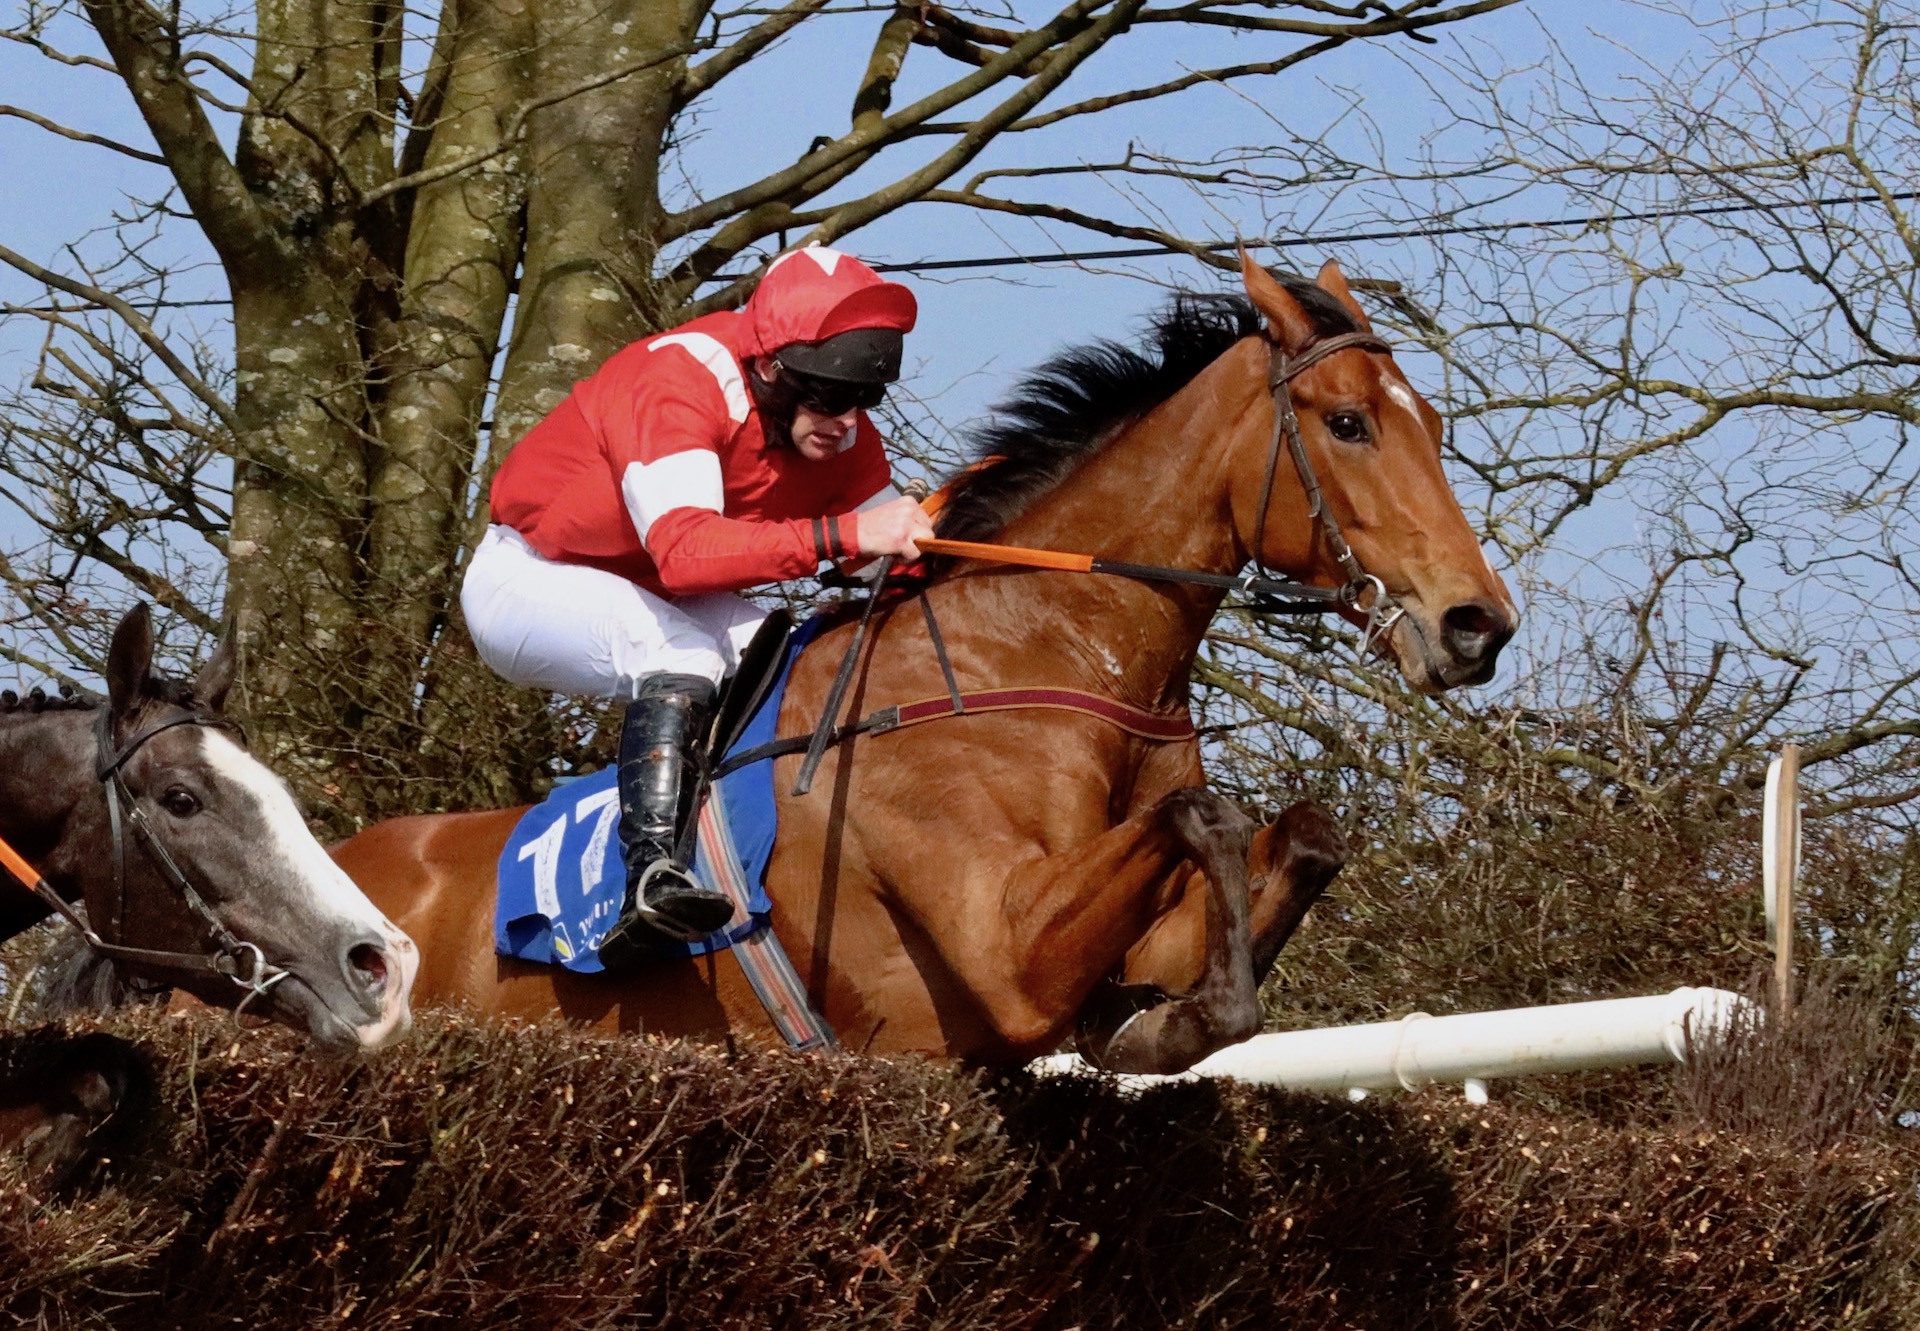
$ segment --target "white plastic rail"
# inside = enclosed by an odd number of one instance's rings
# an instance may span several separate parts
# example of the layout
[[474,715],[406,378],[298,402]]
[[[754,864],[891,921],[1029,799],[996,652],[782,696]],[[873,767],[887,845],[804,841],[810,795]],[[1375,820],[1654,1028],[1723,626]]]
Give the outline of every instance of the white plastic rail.
[[[1438,1017],[1417,1013],[1393,1022],[1258,1035],[1215,1053],[1178,1077],[1130,1076],[1122,1079],[1132,1086],[1208,1075],[1302,1090],[1417,1089],[1435,1083],[1481,1082],[1493,1078],[1685,1061],[1689,1042],[1724,1035],[1739,1013],[1758,1016],[1754,1004],[1740,995],[1716,988],[1684,987],[1667,994]],[[1056,1055],[1036,1061],[1036,1071],[1092,1071],[1077,1055]]]

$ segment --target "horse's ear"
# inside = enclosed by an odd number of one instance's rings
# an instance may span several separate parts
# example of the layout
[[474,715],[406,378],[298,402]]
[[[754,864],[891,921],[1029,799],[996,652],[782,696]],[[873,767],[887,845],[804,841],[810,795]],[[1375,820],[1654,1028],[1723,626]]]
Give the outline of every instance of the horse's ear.
[[1353,317],[1361,330],[1371,333],[1373,329],[1366,313],[1353,294],[1341,268],[1334,259],[1329,258],[1322,266],[1316,277],[1316,284],[1334,296]]
[[1267,270],[1254,262],[1243,246],[1240,251],[1241,272],[1247,295],[1269,323],[1272,332],[1282,348],[1290,354],[1297,352],[1313,340],[1314,332],[1311,320],[1299,303]]
[[129,715],[148,699],[153,643],[151,612],[145,602],[138,602],[123,617],[115,629],[108,655],[106,679],[112,712],[117,718]]
[[222,711],[228,693],[235,679],[237,667],[237,654],[230,630],[196,674],[193,689],[194,700],[200,709],[216,714]]

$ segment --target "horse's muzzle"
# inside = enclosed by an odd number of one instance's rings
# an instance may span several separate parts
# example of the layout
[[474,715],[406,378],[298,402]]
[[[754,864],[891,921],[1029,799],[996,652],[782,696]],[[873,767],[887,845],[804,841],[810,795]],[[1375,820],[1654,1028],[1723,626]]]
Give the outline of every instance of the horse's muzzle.
[[1441,618],[1441,642],[1447,658],[1445,676],[1449,686],[1484,683],[1493,677],[1499,653],[1514,634],[1515,624],[1506,608],[1489,601],[1477,600],[1450,606]]
[[351,1032],[351,1042],[362,1050],[376,1050],[394,1042],[412,1026],[409,997],[418,964],[418,950],[409,937],[396,930],[354,936],[339,949],[336,985],[313,985],[315,994],[340,1026]]

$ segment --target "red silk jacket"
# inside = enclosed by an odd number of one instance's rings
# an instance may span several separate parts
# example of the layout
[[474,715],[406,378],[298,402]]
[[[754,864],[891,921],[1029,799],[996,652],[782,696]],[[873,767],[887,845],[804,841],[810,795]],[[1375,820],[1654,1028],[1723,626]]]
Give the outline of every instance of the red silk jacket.
[[489,492],[492,521],[514,528],[545,558],[603,568],[670,597],[728,591],[811,574],[823,561],[857,554],[857,510],[893,496],[881,436],[863,411],[838,457],[815,461],[765,439],[760,413],[747,387],[745,361],[795,342],[815,342],[855,327],[912,328],[912,294],[846,255],[811,246],[776,260],[743,310],[708,315],[618,351],[509,451]]

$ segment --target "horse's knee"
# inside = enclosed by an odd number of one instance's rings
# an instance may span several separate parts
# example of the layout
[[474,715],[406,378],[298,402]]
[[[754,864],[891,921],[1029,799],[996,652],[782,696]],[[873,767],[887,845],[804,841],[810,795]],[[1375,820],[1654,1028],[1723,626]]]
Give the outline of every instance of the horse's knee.
[[51,1104],[91,1121],[96,1127],[144,1103],[153,1094],[155,1075],[149,1057],[137,1046],[117,1036],[96,1032],[77,1037],[64,1051],[51,1079]]
[[1169,793],[1162,805],[1172,827],[1194,856],[1202,862],[1215,856],[1230,862],[1245,863],[1256,829],[1251,819],[1232,801],[1203,787],[1191,787]]

